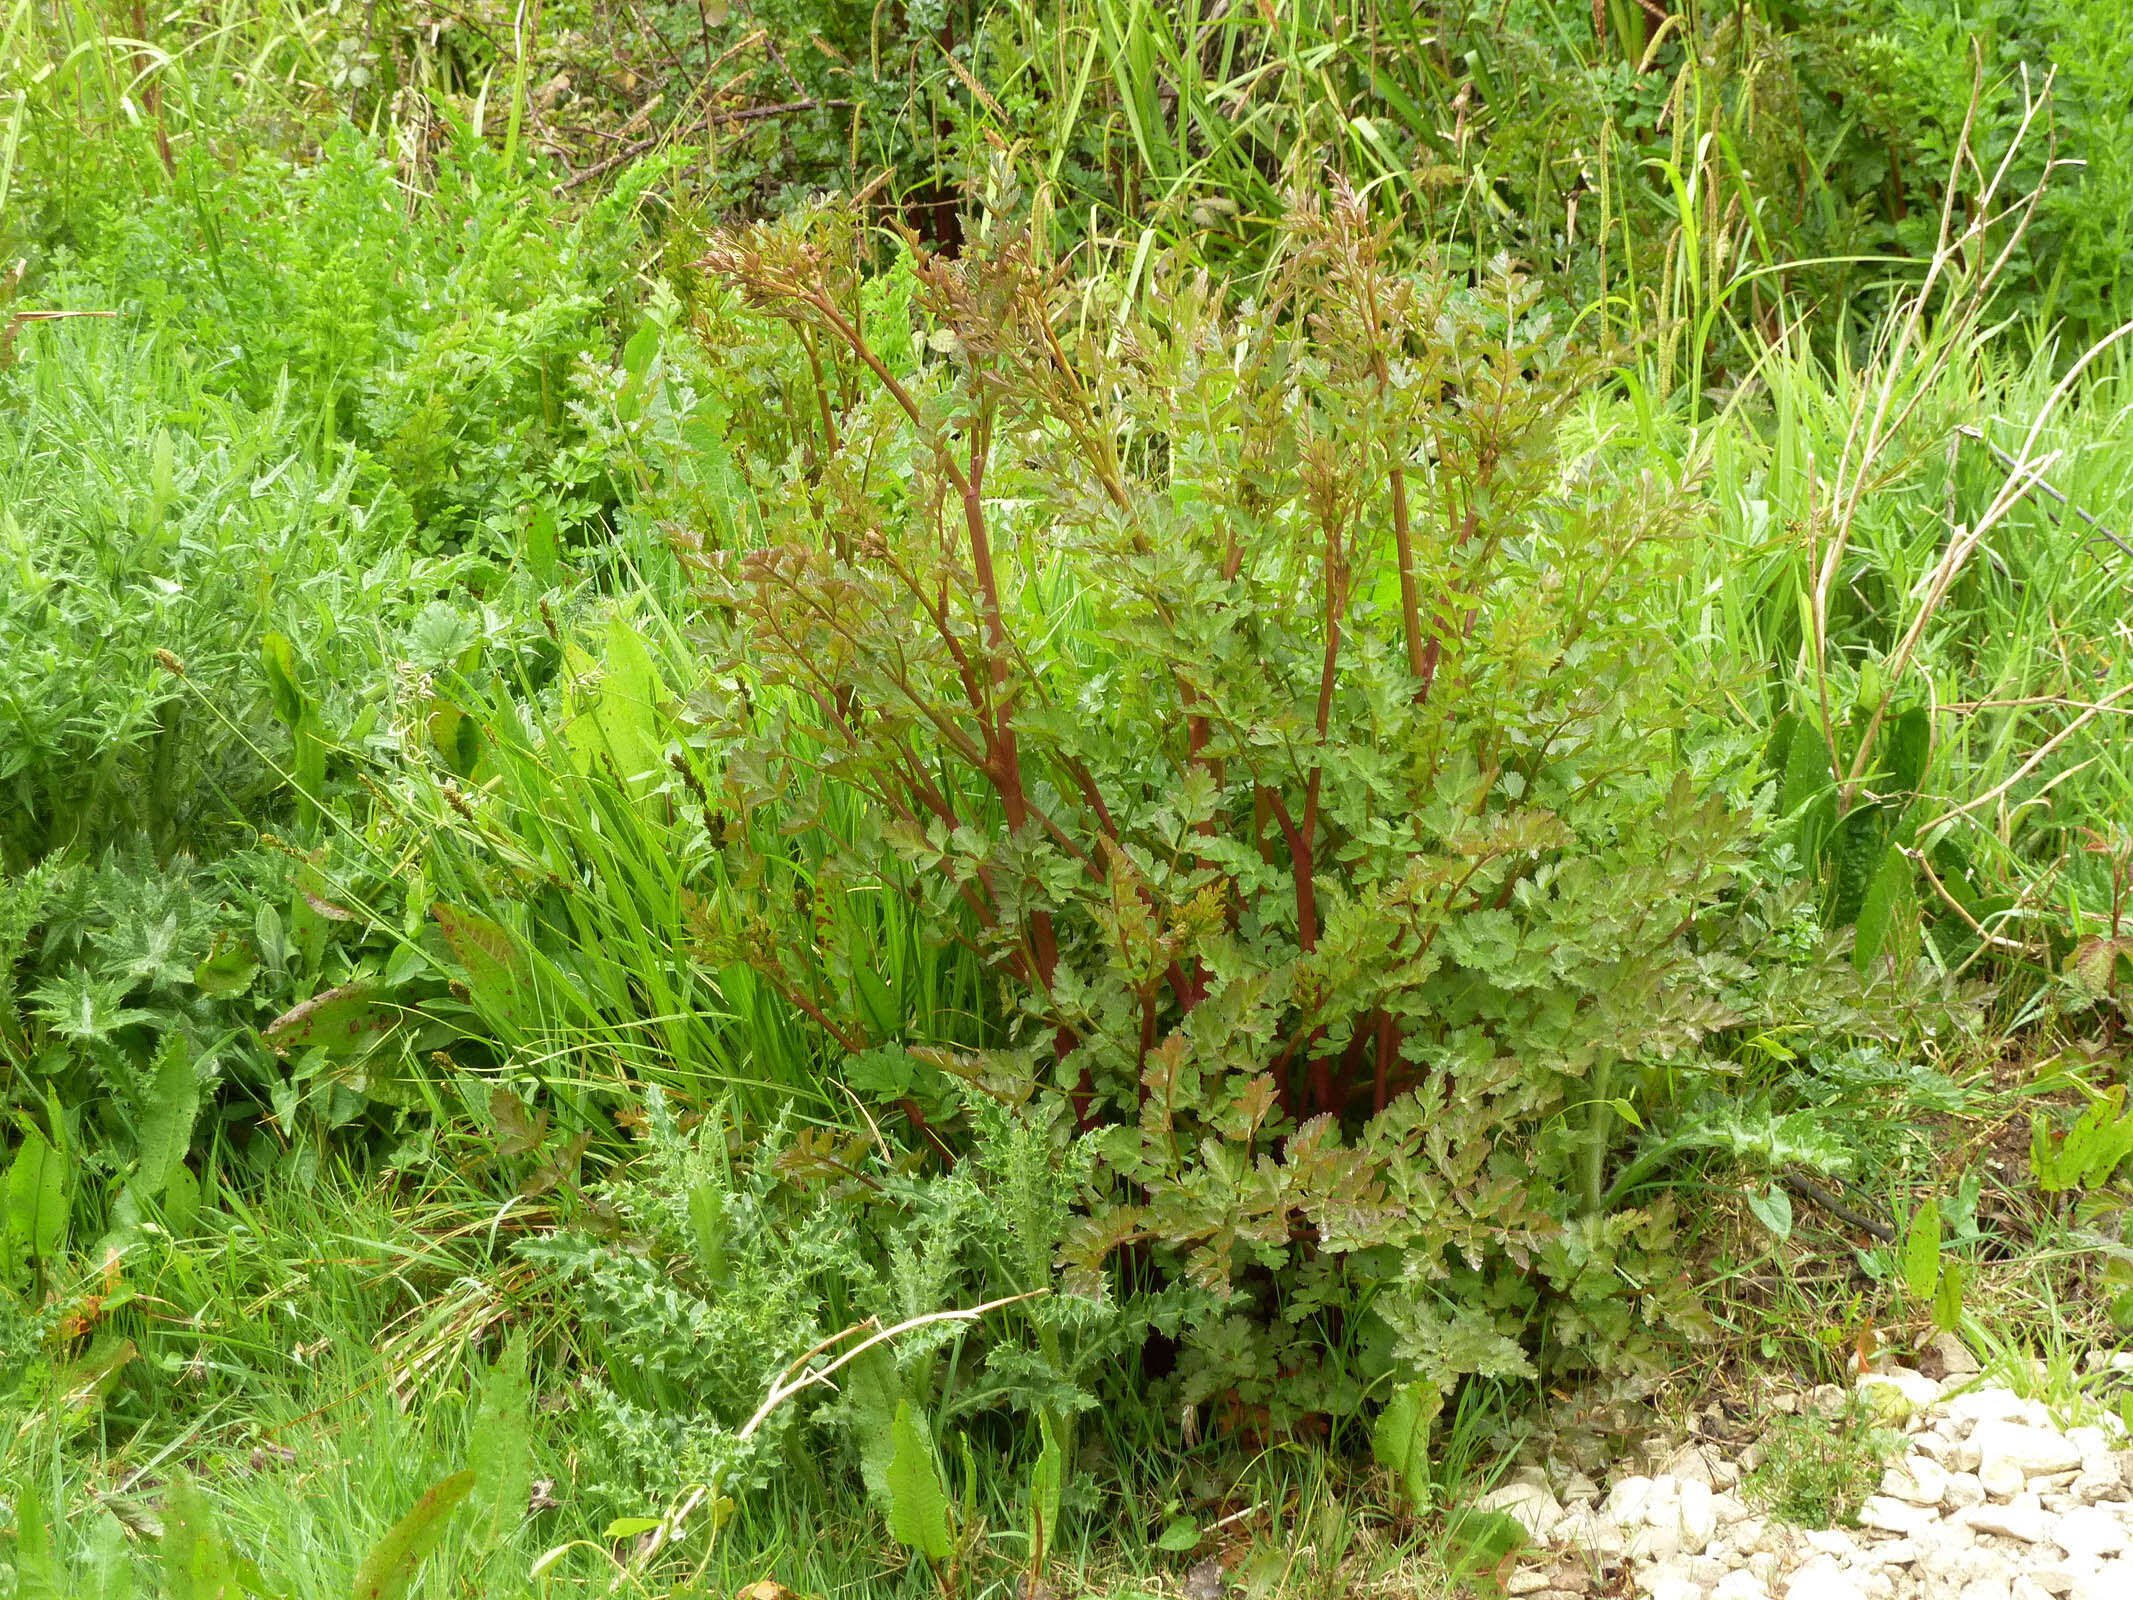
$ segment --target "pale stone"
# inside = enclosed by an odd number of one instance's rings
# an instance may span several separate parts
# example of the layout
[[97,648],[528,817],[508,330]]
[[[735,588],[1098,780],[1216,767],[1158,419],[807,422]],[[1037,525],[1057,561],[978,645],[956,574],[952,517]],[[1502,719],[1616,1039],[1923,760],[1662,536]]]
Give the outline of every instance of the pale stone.
[[1936,1334],[1928,1346],[1942,1370],[1944,1377],[1953,1378],[1975,1375],[1980,1371],[1979,1362],[1957,1336],[1944,1331]]
[[2001,1419],[1981,1420],[1969,1440],[1979,1448],[1986,1471],[1996,1464],[2010,1465],[2026,1476],[2079,1471],[2082,1454],[2067,1438],[2053,1430]]
[[1844,1559],[1854,1556],[1858,1550],[1857,1541],[1844,1529],[1802,1529],[1802,1538],[1808,1547],[1821,1556]]
[[1857,1575],[1845,1572],[1832,1564],[1818,1563],[1792,1575],[1784,1591],[1786,1600],[1869,1600],[1863,1585]]
[[2041,1543],[2051,1535],[2053,1520],[2040,1507],[2018,1501],[2003,1506],[1983,1505],[1967,1510],[1961,1514],[1974,1530],[1981,1533],[1994,1534],[2032,1544]]
[[1536,1594],[1541,1591],[1553,1587],[1550,1575],[1537,1569],[1525,1568],[1514,1571],[1504,1584],[1506,1594],[1513,1597],[1521,1597]]
[[1912,1451],[1931,1459],[1935,1464],[1945,1466],[1949,1452],[1953,1447],[1953,1441],[1936,1430],[1928,1430],[1915,1437],[1911,1442]]
[[1867,1553],[1876,1564],[1883,1566],[1907,1566],[1918,1560],[1919,1550],[1917,1543],[1912,1538],[1902,1538],[1873,1545]]
[[1941,1385],[1914,1370],[1898,1366],[1885,1371],[1861,1375],[1856,1386],[1860,1393],[1871,1400],[1877,1399],[1873,1391],[1883,1388],[1893,1389],[1902,1399],[1907,1410],[1925,1410],[1936,1404],[1941,1396]]
[[2088,1425],[2066,1429],[2066,1438],[2080,1452],[2085,1465],[2094,1458],[2109,1454],[2114,1447],[2113,1435],[2103,1427]]
[[2026,1575],[2017,1575],[2011,1586],[2012,1600],[2052,1600],[2051,1593],[2041,1587]]
[[1810,1391],[1806,1397],[1806,1408],[1825,1416],[1835,1416],[1842,1413],[1846,1405],[1845,1392],[1835,1384],[1821,1384]]
[[1628,1538],[1627,1553],[1632,1560],[1664,1562],[1680,1554],[1681,1542],[1678,1526],[1672,1527],[1647,1525],[1632,1532]]
[[2092,1507],[2086,1507],[2068,1512],[2059,1519],[2052,1533],[2053,1540],[2071,1556],[2105,1557],[2119,1555],[2127,1551],[2129,1540],[2125,1523],[2117,1515]]
[[1859,1520],[1862,1526],[1899,1535],[1909,1535],[1920,1531],[1938,1520],[1936,1512],[1931,1506],[1885,1495],[1871,1496],[1861,1509]]
[[1958,1425],[1979,1423],[1989,1420],[2007,1420],[2025,1415],[2026,1404],[2009,1390],[1997,1387],[1981,1387],[1961,1391],[1945,1398],[1943,1404],[1947,1416]]
[[2115,1560],[2094,1573],[2079,1578],[2069,1592],[2069,1600],[2126,1600],[2127,1595],[2133,1595],[2133,1561]]
[[1651,1498],[1653,1484],[1649,1477],[1634,1476],[1618,1480],[1609,1492],[1606,1504],[1607,1515],[1619,1524],[1627,1526],[1641,1522]]
[[1976,1477],[1986,1495],[1998,1500],[2006,1500],[2021,1492],[2026,1483],[2026,1477],[2017,1463],[2003,1459],[1992,1459],[1982,1464]]
[[2071,1487],[2072,1497],[2086,1505],[2092,1505],[2098,1502],[2115,1499],[2124,1487],[2114,1458],[2105,1457],[2112,1463],[2108,1475],[2085,1471],[2077,1477]]
[[1621,1526],[1613,1517],[1597,1512],[1586,1511],[1569,1513],[1553,1530],[1553,1543],[1585,1552],[1600,1560],[1619,1559],[1626,1551],[1626,1538]]
[[1475,1504],[1480,1511],[1506,1514],[1521,1525],[1532,1539],[1541,1540],[1563,1519],[1564,1511],[1545,1483],[1511,1482],[1485,1495]]
[[2055,1564],[2050,1566],[2029,1568],[2024,1575],[2026,1579],[2045,1594],[2054,1597],[2063,1597],[2069,1594],[2077,1581],[2077,1574],[2067,1566]]
[[1684,1478],[1680,1484],[1679,1521],[1683,1542],[1690,1548],[1700,1550],[1715,1537],[1718,1524],[1711,1490],[1708,1483]]
[[1975,1474],[1981,1466],[1982,1455],[1977,1445],[1966,1440],[1956,1443],[1950,1450],[1946,1464],[1952,1472]]
[[1662,1474],[1684,1484],[1694,1482],[1708,1488],[1713,1486],[1712,1463],[1708,1453],[1698,1445],[1688,1444],[1680,1447],[1667,1456],[1662,1466]]
[[1704,1590],[1700,1585],[1685,1577],[1670,1577],[1661,1579],[1652,1585],[1648,1592],[1653,1600],[1704,1600]]
[[1980,1504],[1986,1496],[1981,1480],[1973,1473],[1953,1472],[1947,1476],[1942,1503],[1944,1508],[1953,1511]]
[[1749,1514],[1746,1506],[1737,1496],[1729,1492],[1720,1492],[1713,1496],[1712,1505],[1713,1513],[1719,1529],[1729,1529],[1745,1521]]
[[1769,1600],[1769,1590],[1761,1578],[1748,1569],[1736,1569],[1715,1585],[1710,1600]]
[[1959,1600],[2012,1600],[2010,1585],[2006,1580],[1995,1578],[1972,1579],[1960,1592]]
[[1929,1507],[1938,1505],[1945,1496],[1949,1475],[1937,1463],[1926,1457],[1915,1455],[1907,1458],[1901,1467],[1892,1467],[1885,1472],[1881,1484],[1881,1494],[1916,1505]]

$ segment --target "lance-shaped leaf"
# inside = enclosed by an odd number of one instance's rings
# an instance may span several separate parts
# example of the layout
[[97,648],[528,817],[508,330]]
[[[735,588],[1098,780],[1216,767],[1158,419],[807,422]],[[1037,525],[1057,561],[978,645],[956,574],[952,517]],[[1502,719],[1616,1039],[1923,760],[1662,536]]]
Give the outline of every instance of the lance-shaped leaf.
[[407,1008],[389,999],[375,982],[360,979],[319,993],[274,1019],[262,1032],[262,1039],[279,1054],[299,1053],[315,1047],[342,1058],[368,1052],[387,1034],[404,1024],[412,1014]]
[[444,1479],[425,1492],[413,1509],[380,1540],[360,1566],[351,1592],[352,1600],[405,1600],[421,1564],[441,1539],[451,1515],[474,1488],[477,1473],[469,1469]]

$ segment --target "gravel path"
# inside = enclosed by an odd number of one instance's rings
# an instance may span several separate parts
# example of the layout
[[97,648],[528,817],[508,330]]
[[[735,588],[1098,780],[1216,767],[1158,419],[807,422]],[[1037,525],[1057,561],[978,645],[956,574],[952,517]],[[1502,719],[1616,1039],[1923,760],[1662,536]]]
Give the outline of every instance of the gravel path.
[[[1799,1529],[1755,1513],[1741,1485],[1762,1457],[1759,1443],[1729,1459],[1693,1445],[1674,1452],[1660,1474],[1619,1476],[1605,1487],[1579,1474],[1526,1469],[1481,1503],[1518,1518],[1535,1540],[1508,1591],[1535,1600],[1630,1594],[1655,1600],[2133,1600],[2133,1454],[2120,1424],[2061,1428],[2043,1406],[1969,1374],[1940,1381],[1894,1366],[1859,1379],[1864,1397],[1905,1446],[1861,1511],[1858,1528]],[[1792,1402],[1809,1409],[1843,1409],[1844,1395],[1833,1386]]]

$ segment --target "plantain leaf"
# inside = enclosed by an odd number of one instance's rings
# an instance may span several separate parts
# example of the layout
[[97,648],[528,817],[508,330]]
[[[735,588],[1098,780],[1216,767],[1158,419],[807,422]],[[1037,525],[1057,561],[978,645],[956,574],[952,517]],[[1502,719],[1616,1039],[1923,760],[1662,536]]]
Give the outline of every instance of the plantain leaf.
[[155,1196],[163,1194],[172,1172],[188,1153],[199,1102],[199,1089],[183,1034],[173,1031],[166,1035],[157,1055],[152,1074],[148,1108],[142,1126],[136,1179],[142,1195]]
[[1819,795],[1834,787],[1828,749],[1819,730],[1802,719],[1787,742],[1786,760],[1778,798],[1778,816],[1790,817]]
[[895,1358],[886,1345],[876,1345],[848,1364],[841,1382],[859,1452],[862,1476],[868,1495],[886,1515],[892,1506],[888,1475],[896,1452],[895,1420],[903,1400],[902,1382]]
[[1442,1408],[1442,1395],[1437,1386],[1423,1379],[1412,1380],[1394,1391],[1371,1431],[1373,1459],[1391,1475],[1397,1488],[1414,1506],[1425,1506],[1430,1498],[1431,1475],[1428,1445],[1431,1431]]
[[1857,915],[1853,956],[1855,966],[1863,973],[1878,958],[1886,944],[1899,909],[1906,909],[1911,881],[1911,863],[1902,850],[1891,843],[1867,884]]
[[278,632],[269,632],[261,640],[261,658],[274,714],[286,727],[295,730],[305,721],[309,707],[308,698],[298,683],[294,650],[289,638]]
[[69,1600],[62,1567],[52,1549],[50,1531],[35,1480],[26,1474],[17,1483],[15,1491],[16,1540],[13,1558],[17,1587],[14,1592],[25,1600]]
[[194,972],[194,985],[204,993],[216,998],[235,998],[250,988],[260,969],[260,962],[241,944],[232,944],[225,947],[221,946],[199,963]]
[[1887,723],[1883,736],[1887,758],[1886,788],[1892,793],[1909,794],[1917,792],[1923,779],[1930,755],[1932,730],[1930,713],[1923,706],[1912,706]]
[[1040,1411],[1038,1417],[1042,1448],[1031,1472],[1029,1495],[1029,1527],[1030,1571],[1041,1574],[1049,1552],[1056,1543],[1056,1531],[1064,1474],[1063,1449],[1059,1429],[1048,1412]]
[[1772,1184],[1764,1193],[1748,1195],[1747,1203],[1751,1212],[1773,1236],[1782,1241],[1789,1238],[1793,1223],[1793,1214],[1790,1199],[1782,1187]]
[[1964,1300],[1965,1272],[1961,1262],[1951,1261],[1943,1267],[1933,1298],[1932,1317],[1935,1328],[1951,1333],[1959,1330]]
[[299,1053],[313,1047],[324,1049],[330,1056],[345,1057],[366,1053],[388,1034],[405,1023],[413,1013],[388,997],[376,982],[360,979],[319,993],[274,1019],[262,1032],[262,1040],[279,1054]]
[[890,1505],[888,1519],[891,1535],[935,1566],[948,1560],[954,1552],[949,1523],[949,1501],[929,1439],[908,1398],[898,1402],[892,1425],[893,1454],[885,1475]]
[[360,1566],[351,1591],[352,1600],[405,1600],[420,1565],[441,1539],[451,1515],[474,1488],[477,1473],[469,1469],[449,1476],[426,1491],[410,1512],[385,1534]]
[[1854,923],[1860,918],[1869,885],[1883,861],[1887,845],[1887,818],[1882,807],[1864,802],[1854,807],[1839,821],[1831,844],[1833,895],[1831,918],[1836,927]]
[[1932,1297],[1939,1281],[1942,1232],[1938,1201],[1930,1198],[1916,1210],[1907,1234],[1902,1255],[1902,1269],[1905,1286],[1914,1301],[1924,1303]]
[[470,1464],[476,1480],[469,1502],[483,1547],[493,1549],[516,1532],[527,1514],[532,1470],[527,1340],[522,1330],[513,1334],[482,1384],[470,1448]]
[[539,1017],[530,974],[505,927],[476,913],[438,901],[431,910],[453,954],[466,973],[469,992],[479,1013],[509,1037],[525,1037],[532,1031]]
[[162,1548],[165,1590],[170,1600],[235,1600],[227,1551],[207,1503],[191,1477],[181,1469],[174,1473],[166,1499]]

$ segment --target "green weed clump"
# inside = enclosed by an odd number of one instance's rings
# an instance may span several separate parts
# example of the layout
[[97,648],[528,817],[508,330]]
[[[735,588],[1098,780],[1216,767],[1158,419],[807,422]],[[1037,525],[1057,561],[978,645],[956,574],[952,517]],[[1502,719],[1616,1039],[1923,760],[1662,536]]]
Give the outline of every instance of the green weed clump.
[[1760,1439],[1762,1462],[1744,1479],[1743,1492],[1754,1507],[1793,1525],[1812,1529],[1855,1526],[1864,1501],[1878,1489],[1885,1463],[1901,1450],[1900,1436],[1870,1426],[1866,1410],[1855,1400],[1833,1415],[1810,1413],[1778,1417]]

